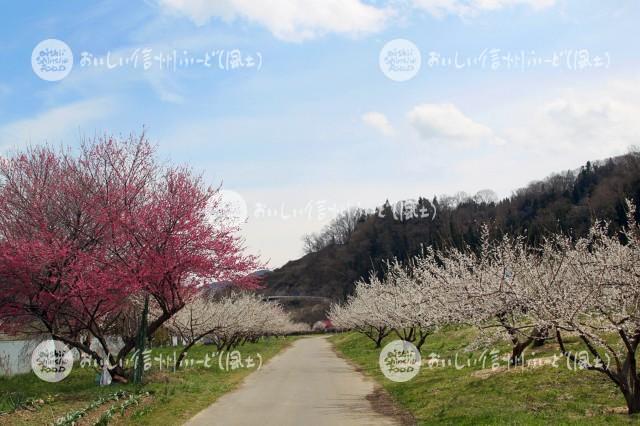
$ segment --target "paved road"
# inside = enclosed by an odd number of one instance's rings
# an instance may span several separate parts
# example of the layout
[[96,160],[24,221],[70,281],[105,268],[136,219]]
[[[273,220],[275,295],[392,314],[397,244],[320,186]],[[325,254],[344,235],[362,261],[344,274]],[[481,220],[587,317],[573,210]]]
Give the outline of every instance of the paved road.
[[295,341],[290,348],[275,357],[258,371],[250,375],[238,389],[225,395],[185,424],[191,426],[212,425],[273,426],[300,425],[308,426],[325,425],[398,425],[394,419],[375,413],[366,397],[374,391],[374,384],[333,352],[331,345],[324,337],[310,337]]

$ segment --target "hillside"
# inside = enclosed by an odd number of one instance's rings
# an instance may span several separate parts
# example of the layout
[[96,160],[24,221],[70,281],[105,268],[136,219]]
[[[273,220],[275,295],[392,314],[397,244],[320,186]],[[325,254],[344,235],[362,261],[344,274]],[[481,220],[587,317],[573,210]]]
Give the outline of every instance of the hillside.
[[418,199],[418,206],[437,213],[434,217],[401,219],[394,217],[392,208],[387,201],[375,214],[369,214],[361,218],[345,244],[330,244],[265,275],[263,292],[268,295],[307,295],[327,297],[334,300],[343,300],[352,292],[354,281],[366,276],[373,267],[379,270],[385,260],[394,257],[404,259],[419,253],[423,245],[432,245],[440,248],[452,245],[459,247],[466,245],[474,248],[478,245],[481,223],[490,223],[494,233],[524,233],[532,244],[537,244],[546,233],[553,231],[571,232],[575,235],[584,235],[595,218],[603,218],[611,221],[614,228],[624,223],[624,199],[630,197],[637,205],[640,200],[640,153],[632,152],[626,155],[601,161],[589,162],[578,170],[559,173],[515,191],[510,197],[497,202],[491,202],[460,196],[429,200],[422,198]]

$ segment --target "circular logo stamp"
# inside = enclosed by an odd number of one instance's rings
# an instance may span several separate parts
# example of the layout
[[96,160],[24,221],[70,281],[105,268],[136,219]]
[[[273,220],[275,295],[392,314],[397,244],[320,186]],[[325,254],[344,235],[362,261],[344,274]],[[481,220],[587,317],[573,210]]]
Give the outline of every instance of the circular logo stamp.
[[379,65],[381,70],[385,76],[394,81],[403,82],[411,79],[416,76],[420,69],[421,65],[421,55],[417,46],[411,41],[404,39],[395,39],[386,43],[381,50],[379,56]]
[[402,340],[394,340],[386,345],[382,350],[379,357],[379,366],[384,375],[390,380],[397,382],[405,382],[411,379],[417,375],[421,366],[421,356],[419,350],[412,343]]
[[32,370],[41,380],[53,383],[58,382],[66,378],[71,372],[74,360],[73,353],[67,345],[57,340],[48,339],[42,342],[36,347],[31,356],[31,366]]
[[237,226],[241,226],[247,221],[248,215],[248,209],[247,204],[243,197],[238,193],[232,190],[221,189],[219,193],[220,195],[220,205],[225,211],[232,225]]
[[58,81],[63,79],[70,73],[73,66],[73,54],[71,48],[63,41],[56,39],[48,39],[42,41],[33,49],[31,59],[32,68],[35,74],[40,78],[47,81]]

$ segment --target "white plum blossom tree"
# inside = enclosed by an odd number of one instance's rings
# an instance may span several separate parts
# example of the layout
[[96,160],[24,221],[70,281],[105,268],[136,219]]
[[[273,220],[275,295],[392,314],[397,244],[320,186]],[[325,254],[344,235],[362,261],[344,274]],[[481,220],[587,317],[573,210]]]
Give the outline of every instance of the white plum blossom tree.
[[394,330],[389,325],[385,309],[378,301],[382,296],[384,283],[376,276],[372,274],[369,281],[360,281],[356,283],[353,295],[349,296],[345,304],[343,305],[334,304],[330,309],[328,316],[333,325],[338,328],[343,329],[355,330],[363,334],[373,341],[377,348],[381,347],[382,340]]
[[372,273],[368,282],[361,281],[356,284],[354,295],[350,297],[344,305],[333,305],[328,316],[333,324],[339,328],[356,330],[366,335],[379,347],[385,337],[394,332],[404,340],[413,342],[419,350],[429,335],[448,317],[441,298],[437,280],[428,271],[404,266],[395,261],[388,264],[383,280]]
[[544,328],[535,323],[527,313],[526,303],[519,296],[520,277],[527,254],[527,249],[523,238],[506,235],[498,239],[491,239],[488,226],[483,226],[480,249],[478,254],[469,248],[462,250],[454,248],[438,252],[428,247],[423,254],[413,259],[413,279],[431,282],[428,286],[422,285],[423,289],[430,288],[431,311],[437,315],[439,323],[467,323],[478,327],[482,341],[493,340],[509,340],[512,346],[510,361],[513,365],[521,362],[523,351],[536,339],[543,335]]
[[293,322],[280,304],[263,300],[257,295],[245,293],[234,293],[230,295],[216,299],[203,294],[196,297],[172,319],[169,325],[170,331],[182,339],[186,344],[176,362],[178,366],[192,346],[206,337],[214,342],[219,349],[231,349],[248,341],[254,341],[261,337],[268,336],[279,336],[308,330],[308,325]]
[[[635,220],[635,207],[628,201],[627,226],[618,233],[610,234],[608,223],[598,223],[592,227],[588,236],[573,242],[568,237],[557,236],[546,241],[539,256],[533,259],[525,271],[522,297],[527,299],[530,307],[529,313],[541,322],[545,322],[555,330],[555,335],[564,355],[577,362],[585,369],[600,372],[610,379],[620,390],[624,397],[630,414],[640,413],[640,379],[638,375],[636,356],[640,342],[640,230]],[[589,360],[567,350],[564,338],[566,334],[577,335],[591,356]]]

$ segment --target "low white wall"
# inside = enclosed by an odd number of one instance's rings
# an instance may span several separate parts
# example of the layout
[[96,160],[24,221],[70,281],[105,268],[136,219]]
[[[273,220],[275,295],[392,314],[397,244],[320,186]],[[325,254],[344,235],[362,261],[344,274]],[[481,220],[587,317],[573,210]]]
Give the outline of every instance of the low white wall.
[[[44,337],[40,339],[22,340],[0,340],[0,376],[9,376],[17,374],[28,373],[31,371],[31,356],[33,351],[38,344],[48,337]],[[123,345],[123,341],[119,338],[108,338],[107,343],[111,353],[116,353]],[[91,348],[101,353],[103,352],[98,342],[94,339],[91,344]],[[74,349],[74,359],[79,360],[79,352]]]

